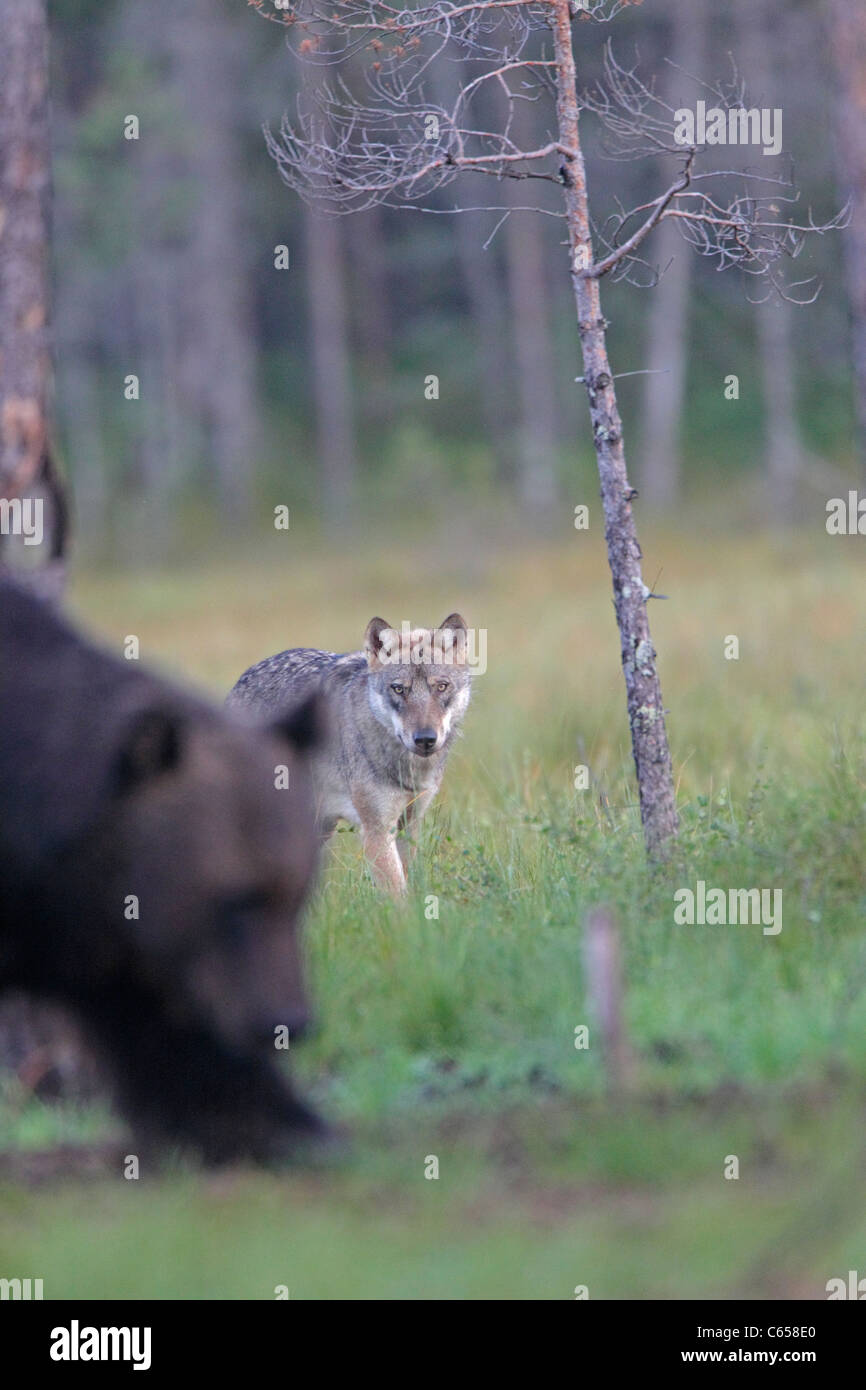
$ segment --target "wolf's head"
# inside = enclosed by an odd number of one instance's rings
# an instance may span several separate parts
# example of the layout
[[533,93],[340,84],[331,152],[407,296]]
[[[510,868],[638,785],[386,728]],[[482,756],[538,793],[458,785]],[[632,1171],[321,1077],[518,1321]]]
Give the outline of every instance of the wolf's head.
[[423,759],[442,751],[448,744],[468,706],[471,689],[471,673],[467,661],[467,627],[462,617],[454,612],[437,629],[397,629],[378,617],[372,619],[365,630],[365,651],[369,668],[369,697],[374,716],[413,754]]

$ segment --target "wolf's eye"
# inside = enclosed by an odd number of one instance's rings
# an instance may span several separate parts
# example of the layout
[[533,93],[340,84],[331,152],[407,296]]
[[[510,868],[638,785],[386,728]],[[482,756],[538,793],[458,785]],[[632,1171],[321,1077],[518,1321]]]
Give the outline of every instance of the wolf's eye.
[[437,683],[436,688],[439,693],[446,693],[450,689],[449,682],[441,681]]
[[404,694],[404,686],[399,683],[392,683],[390,688],[395,694],[400,695]]

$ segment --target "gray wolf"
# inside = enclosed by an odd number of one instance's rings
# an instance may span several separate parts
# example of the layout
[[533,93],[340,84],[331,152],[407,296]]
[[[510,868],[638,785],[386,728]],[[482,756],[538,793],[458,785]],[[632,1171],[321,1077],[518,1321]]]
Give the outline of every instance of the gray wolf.
[[366,628],[363,650],[346,654],[303,648],[290,649],[262,661],[242,674],[228,698],[229,707],[252,718],[275,717],[290,703],[318,689],[326,698],[330,733],[323,748],[315,751],[311,760],[317,819],[323,837],[331,834],[341,819],[359,827],[374,881],[397,897],[406,892],[408,866],[413,848],[411,836],[440,787],[449,751],[470,701],[471,673],[466,660],[467,627],[462,617],[454,612],[436,629],[394,629],[380,617],[373,618]]
[[[298,942],[298,917],[314,875],[319,841],[313,814],[309,759],[321,732],[316,703],[282,712],[269,731],[252,731],[145,670],[92,647],[54,611],[10,579],[0,579],[0,996],[12,990],[65,1007],[77,1016],[114,1075],[120,1106],[141,1136],[197,1150],[207,1162],[281,1157],[300,1135],[324,1131],[322,1123],[294,1094],[277,1063],[281,1048],[309,1022]],[[275,768],[289,768],[289,789],[277,789]]]

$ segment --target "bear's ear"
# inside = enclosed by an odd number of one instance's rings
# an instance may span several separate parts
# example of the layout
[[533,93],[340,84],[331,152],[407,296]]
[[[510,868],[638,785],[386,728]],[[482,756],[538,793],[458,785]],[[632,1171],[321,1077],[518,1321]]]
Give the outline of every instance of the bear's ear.
[[180,719],[169,711],[151,709],[138,713],[125,734],[117,761],[116,780],[117,790],[122,794],[179,766],[182,754],[182,732]]
[[320,746],[325,742],[327,724],[324,698],[318,692],[314,692],[280,718],[273,727],[273,731],[279,736],[285,739],[298,751],[306,751]]
[[373,617],[367,626],[365,634],[364,649],[370,668],[374,669],[383,664],[382,659],[383,646],[382,633],[391,631],[390,625],[380,617]]

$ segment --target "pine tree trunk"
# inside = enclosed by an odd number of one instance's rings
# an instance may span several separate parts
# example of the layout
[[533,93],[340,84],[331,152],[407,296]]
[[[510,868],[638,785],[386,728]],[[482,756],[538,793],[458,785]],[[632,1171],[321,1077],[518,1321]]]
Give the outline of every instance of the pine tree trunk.
[[47,442],[47,400],[49,384],[47,253],[47,224],[50,183],[50,156],[48,118],[48,38],[44,0],[0,0],[0,495],[16,495],[31,487],[39,472]]
[[621,656],[626,685],[628,713],[646,848],[652,858],[664,857],[678,829],[670,753],[667,739],[662,696],[649,629],[639,547],[631,504],[635,493],[628,481],[622,427],[606,344],[606,323],[602,315],[598,280],[583,273],[593,260],[585,166],[580,143],[576,79],[568,0],[553,0],[553,23],[559,138],[570,154],[564,158],[562,173],[571,269],[587,390],[600,479],[608,555],[613,583],[615,612],[621,640]]
[[[557,481],[557,435],[556,362],[546,277],[544,239],[537,214],[515,211],[507,219],[505,234],[515,368],[515,392],[518,409],[518,488],[520,498],[529,510],[538,513],[549,512],[556,503]],[[531,148],[536,139],[532,109],[525,103],[515,102],[510,135],[518,147]],[[524,182],[511,180],[506,183],[509,203],[518,208],[527,206]]]
[[[508,326],[501,286],[502,268],[500,264],[498,238],[485,250],[484,241],[490,229],[486,214],[463,210],[452,218],[455,251],[468,302],[476,357],[476,389],[483,431],[494,458],[493,479],[504,489],[510,489],[517,477],[517,464]],[[445,61],[433,66],[431,78],[436,99],[448,110],[454,109],[461,87],[461,68],[455,63]],[[478,100],[482,114],[486,109],[483,93],[479,93]]]
[[206,449],[221,512],[227,519],[243,519],[250,514],[258,433],[258,415],[250,281],[245,254],[246,237],[243,157],[238,130],[237,101],[242,69],[238,61],[241,41],[234,18],[223,4],[207,0],[186,0],[165,29],[174,60],[175,81],[188,111],[190,176],[194,199],[190,230],[189,261],[190,291],[186,306],[187,324],[194,327],[191,346],[198,410],[204,429]]
[[[764,456],[767,513],[771,519],[790,522],[794,518],[798,482],[802,469],[802,448],[797,415],[796,364],[793,347],[794,335],[793,308],[773,293],[768,299],[755,305],[755,311],[762,382],[764,426]],[[791,72],[780,73],[779,66],[782,59],[771,39],[772,14],[767,12],[766,0],[738,0],[735,17],[741,49],[746,56],[744,75],[757,105],[771,107],[781,106],[788,81],[795,80]]]
[[348,318],[342,220],[334,215],[322,214],[305,206],[309,326],[311,337],[311,365],[316,417],[318,459],[321,479],[321,497],[326,525],[341,525],[350,516],[354,492],[356,468]]
[[[641,495],[651,507],[662,511],[677,499],[681,490],[681,431],[685,396],[689,337],[689,314],[693,253],[678,231],[674,220],[663,221],[656,231],[652,261],[664,271],[659,285],[652,291],[648,325],[647,375],[645,382],[642,417],[643,427],[642,466],[640,472]],[[707,13],[704,4],[690,4],[672,14],[672,66],[663,69],[664,97],[673,107],[682,106],[681,89],[690,81],[686,75],[702,71],[706,35]],[[671,166],[658,161],[663,177]]]
[[507,328],[496,271],[496,249],[492,247],[485,251],[483,246],[484,234],[479,215],[465,210],[454,217],[455,245],[468,300],[475,341],[478,367],[476,376],[484,434],[495,457],[494,478],[498,484],[511,485],[517,468],[514,456]]
[[384,215],[381,206],[374,206],[353,217],[351,235],[348,239],[348,254],[355,309],[352,326],[357,346],[357,359],[361,385],[359,411],[377,440],[388,421],[390,410],[392,324],[388,256]]
[[764,408],[764,441],[768,515],[778,521],[790,521],[794,518],[798,480],[802,470],[802,449],[797,420],[795,364],[793,348],[792,306],[784,301],[770,300],[755,307],[761,363]]
[[679,234],[673,221],[666,221],[659,227],[655,255],[661,268],[667,267],[660,283],[653,290],[648,325],[647,367],[650,374],[645,379],[642,416],[643,438],[643,460],[639,475],[642,494],[650,508],[662,512],[678,499],[682,483],[681,425],[686,383],[688,336],[688,312],[691,276],[690,249]]
[[[123,151],[131,170],[130,192],[136,240],[128,260],[130,319],[120,359],[123,373],[139,377],[141,398],[133,405],[125,403],[124,420],[128,431],[126,492],[138,518],[135,526],[119,524],[127,554],[137,563],[166,553],[175,538],[176,513],[175,500],[193,469],[199,439],[195,385],[186,376],[185,326],[190,314],[192,279],[189,273],[186,227],[181,238],[175,226],[175,199],[180,176],[182,134],[178,121],[150,128],[146,116],[141,138]],[[147,10],[133,4],[121,6],[113,39],[121,50],[135,51],[149,82],[162,81],[161,98],[175,112],[181,103],[173,47],[176,37],[170,0],[152,0]],[[123,376],[111,383],[119,391]]]
[[840,174],[839,180],[844,197],[852,199],[852,212],[850,224],[845,234],[852,330],[856,402],[862,467],[866,470],[866,10],[861,0],[833,0],[833,46],[840,79],[837,98],[838,155]]

